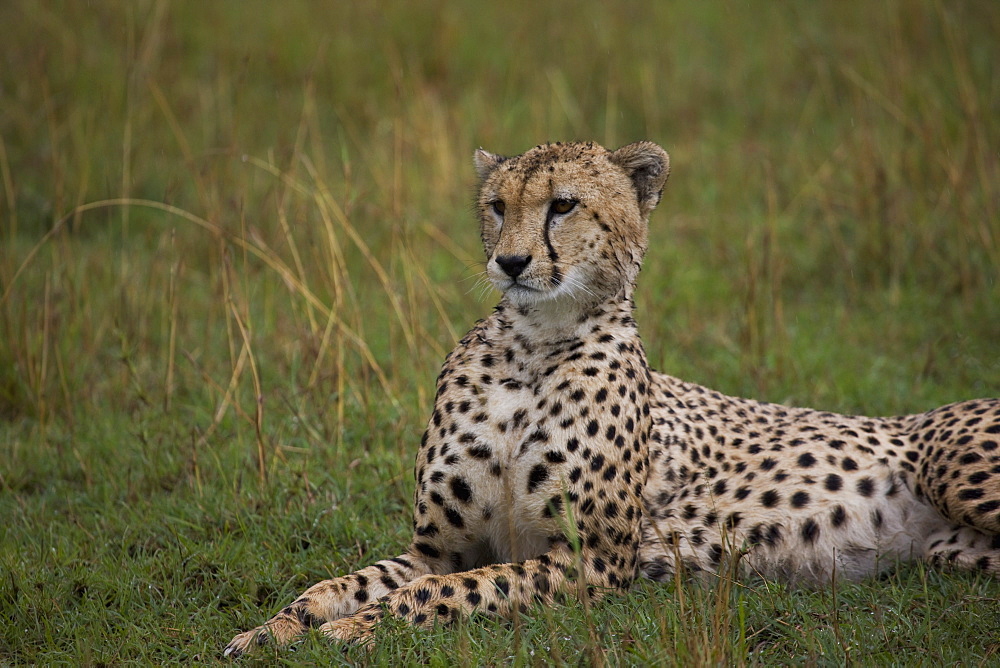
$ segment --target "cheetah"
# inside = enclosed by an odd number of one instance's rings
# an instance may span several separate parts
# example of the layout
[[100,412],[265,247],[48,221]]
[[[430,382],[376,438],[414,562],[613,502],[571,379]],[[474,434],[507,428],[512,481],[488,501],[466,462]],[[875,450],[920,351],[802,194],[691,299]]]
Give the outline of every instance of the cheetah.
[[593,143],[546,143],[513,158],[477,151],[474,162],[481,181],[477,205],[488,280],[504,295],[491,316],[478,322],[447,357],[439,377],[433,410],[416,456],[412,542],[405,552],[345,576],[317,583],[260,627],[236,636],[224,651],[233,657],[267,641],[283,645],[312,626],[336,641],[368,642],[377,623],[388,615],[425,627],[473,614],[507,616],[567,597],[595,597],[626,590],[638,576],[662,581],[677,570],[710,572],[734,560],[747,575],[815,585],[869,576],[904,560],[922,559],[1000,575],[1000,399],[967,400],[921,414],[887,418],[847,416],[732,397],[650,370],[633,316],[633,290],[647,246],[648,216],[659,202],[670,170],[668,153],[652,142],[637,142],[612,151]]

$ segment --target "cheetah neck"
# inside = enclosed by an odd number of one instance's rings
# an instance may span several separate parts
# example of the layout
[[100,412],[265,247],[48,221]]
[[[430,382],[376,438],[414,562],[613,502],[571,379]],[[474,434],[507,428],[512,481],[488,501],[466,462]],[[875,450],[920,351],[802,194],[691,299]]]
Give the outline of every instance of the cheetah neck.
[[570,300],[555,301],[529,305],[515,304],[505,297],[497,307],[497,313],[504,319],[511,330],[539,344],[544,342],[558,345],[562,342],[589,338],[595,332],[600,331],[612,334],[615,339],[638,337],[637,327],[633,317],[634,305],[631,286],[621,290],[613,296],[600,302],[585,304]]

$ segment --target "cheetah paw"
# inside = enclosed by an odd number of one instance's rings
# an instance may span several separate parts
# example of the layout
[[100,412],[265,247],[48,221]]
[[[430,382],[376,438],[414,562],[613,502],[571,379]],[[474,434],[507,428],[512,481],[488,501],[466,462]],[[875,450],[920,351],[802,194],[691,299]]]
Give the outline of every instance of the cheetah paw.
[[338,642],[355,644],[367,646],[372,638],[375,622],[352,616],[328,622],[319,627],[319,631],[328,638]]
[[232,639],[223,652],[224,658],[236,659],[248,652],[251,648],[265,645],[272,641],[269,631],[264,627],[258,627],[258,628],[239,634]]

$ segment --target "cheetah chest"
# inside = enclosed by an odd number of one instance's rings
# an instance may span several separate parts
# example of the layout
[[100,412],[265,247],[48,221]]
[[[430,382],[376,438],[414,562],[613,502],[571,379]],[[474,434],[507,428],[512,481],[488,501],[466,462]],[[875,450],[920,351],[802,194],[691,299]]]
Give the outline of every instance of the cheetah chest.
[[450,401],[443,402],[443,412],[452,411],[447,420],[446,437],[428,463],[426,473],[431,504],[440,503],[448,524],[474,561],[483,563],[530,558],[548,550],[552,540],[562,535],[558,514],[566,489],[565,453],[553,434],[560,429],[550,406],[553,388],[550,383],[533,384],[506,377],[488,384],[470,382]]
[[638,363],[613,357],[601,349],[580,343],[558,354],[537,354],[528,362],[497,363],[490,354],[470,353],[452,361],[459,371],[444,374],[426,442],[418,458],[418,534],[423,523],[447,529],[449,545],[458,545],[463,562],[484,563],[537,556],[565,537],[567,526],[563,511],[567,499],[583,498],[586,507],[613,507],[637,493],[629,486],[627,494],[616,487],[640,483],[638,472],[644,472],[637,449],[645,448],[644,430],[648,432],[648,415],[638,407],[637,390],[646,377]]

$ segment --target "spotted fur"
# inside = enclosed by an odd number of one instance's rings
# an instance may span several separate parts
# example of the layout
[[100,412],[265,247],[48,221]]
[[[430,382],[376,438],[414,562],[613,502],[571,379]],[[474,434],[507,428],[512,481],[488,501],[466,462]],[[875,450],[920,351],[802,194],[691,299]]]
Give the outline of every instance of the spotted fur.
[[547,144],[510,159],[478,151],[475,164],[482,181],[477,204],[489,278],[505,295],[491,316],[475,325],[447,358],[438,380],[434,408],[417,454],[412,543],[402,555],[313,586],[264,625],[235,637],[224,653],[237,656],[256,643],[287,642],[311,626],[341,641],[367,641],[376,622],[388,615],[420,625],[448,622],[473,613],[505,616],[564,597],[595,596],[627,589],[638,575],[664,580],[682,564],[694,572],[715,570],[729,554],[747,571],[766,578],[823,585],[838,577],[860,579],[905,560],[919,559],[1000,574],[1000,399],[985,399],[949,405],[923,414],[889,418],[854,417],[730,397],[649,369],[633,316],[632,291],[646,247],[648,215],[658,202],[669,171],[669,156],[657,145],[642,141],[611,152],[594,144]]

